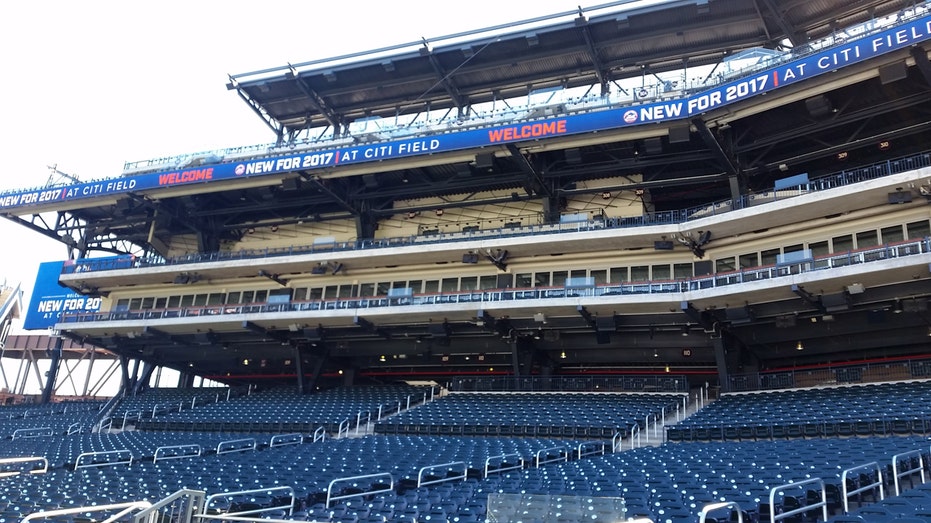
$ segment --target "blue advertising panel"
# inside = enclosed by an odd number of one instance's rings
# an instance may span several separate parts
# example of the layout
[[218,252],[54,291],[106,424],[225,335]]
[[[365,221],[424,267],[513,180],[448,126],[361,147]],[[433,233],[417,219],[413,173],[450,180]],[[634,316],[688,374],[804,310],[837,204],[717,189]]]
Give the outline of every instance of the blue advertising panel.
[[344,147],[335,147],[233,163],[223,163],[170,171],[142,174],[115,179],[77,184],[69,186],[0,194],[0,210],[54,202],[150,190],[167,187],[301,171],[309,171],[340,166],[442,153],[577,134],[686,119],[854,64],[928,40],[931,36],[931,14],[890,28],[762,70],[755,74],[718,85],[682,98],[526,122]]
[[101,297],[84,296],[59,285],[59,278],[66,263],[74,262],[47,262],[40,264],[38,273],[24,321],[23,326],[25,330],[32,330],[49,329],[57,323],[62,313],[96,312],[100,310],[101,304]]

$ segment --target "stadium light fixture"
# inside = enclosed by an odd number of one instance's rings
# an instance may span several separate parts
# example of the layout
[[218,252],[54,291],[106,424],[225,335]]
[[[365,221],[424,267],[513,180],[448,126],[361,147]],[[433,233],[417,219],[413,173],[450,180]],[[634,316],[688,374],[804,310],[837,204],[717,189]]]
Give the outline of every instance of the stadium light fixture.
[[801,351],[805,349],[804,348],[802,341],[799,340],[797,343],[796,348],[797,351]]

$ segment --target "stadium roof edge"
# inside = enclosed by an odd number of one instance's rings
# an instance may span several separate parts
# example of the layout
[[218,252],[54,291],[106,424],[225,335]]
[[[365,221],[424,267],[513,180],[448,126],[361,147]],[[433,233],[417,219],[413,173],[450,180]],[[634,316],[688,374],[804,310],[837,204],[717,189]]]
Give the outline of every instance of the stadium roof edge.
[[[228,75],[231,82],[227,87],[231,89],[236,85],[265,80],[278,76],[292,75],[300,69],[314,69],[321,70],[328,69],[327,64],[340,64],[350,60],[372,56],[382,60],[388,57],[382,54],[404,50],[414,51],[427,45],[438,48],[440,43],[490,33],[571,17],[587,17],[586,13],[599,11],[632,4],[648,4],[641,9],[618,10],[601,15],[597,18],[612,16],[622,13],[631,14],[641,14],[654,11],[661,6],[663,9],[685,5],[700,5],[707,4],[709,0],[618,0],[589,7],[579,6],[578,10],[565,11],[482,28],[476,29],[430,38],[423,37],[419,40],[341,55],[269,68],[248,72]],[[521,31],[493,35],[498,37],[507,36],[515,37],[525,33]],[[541,28],[553,29],[564,25],[548,25]]]

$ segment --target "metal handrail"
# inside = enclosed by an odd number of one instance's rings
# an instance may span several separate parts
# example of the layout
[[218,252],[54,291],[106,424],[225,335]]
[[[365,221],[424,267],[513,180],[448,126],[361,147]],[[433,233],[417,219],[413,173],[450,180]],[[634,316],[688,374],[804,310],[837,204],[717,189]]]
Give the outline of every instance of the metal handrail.
[[[844,513],[849,513],[849,498],[854,495],[860,494],[874,489],[879,487],[879,501],[885,499],[883,477],[881,468],[877,462],[871,462],[861,465],[843,470],[841,479],[842,485],[842,493]],[[876,474],[876,480],[860,487],[852,491],[848,491],[847,486],[847,476],[861,469],[868,469],[875,470]]]
[[[569,458],[569,453],[567,449],[563,447],[551,447],[538,450],[535,454],[534,461],[535,467],[538,468],[542,465],[545,464],[557,462],[566,462]],[[549,457],[551,451],[556,451],[555,457]],[[545,455],[548,457],[541,457]]]
[[[202,455],[202,447],[198,444],[183,444],[179,445],[158,447],[153,454],[153,463],[156,463],[160,460],[182,459],[192,457],[198,457]],[[160,453],[165,454],[173,450],[179,450],[183,453],[176,454],[172,454],[165,456],[160,456]]]
[[271,487],[270,488],[218,493],[207,496],[202,509],[206,512],[214,500],[220,498],[229,498],[242,495],[263,494],[277,492],[285,492],[290,493],[290,503],[286,505],[270,506],[251,510],[236,512],[229,512],[225,515],[234,516],[243,516],[257,514],[274,510],[286,509],[289,516],[293,514],[293,510],[296,498],[294,488],[290,486]]
[[[467,466],[465,462],[460,461],[446,463],[426,466],[418,470],[417,487],[459,480],[465,481],[467,474]],[[454,476],[449,476],[441,478],[435,480],[423,481],[424,474],[429,470],[434,470],[442,467],[446,467],[448,472],[452,469],[453,466],[461,466],[462,469],[461,474]]]
[[589,441],[587,442],[581,442],[576,448],[576,458],[580,459],[584,457],[596,455],[604,455],[606,452],[606,445],[604,441]]
[[874,263],[892,259],[931,253],[931,239],[925,238],[891,243],[880,246],[817,257],[814,263],[807,261],[783,265],[771,265],[742,269],[738,271],[686,278],[670,281],[652,281],[602,284],[589,289],[569,289],[562,287],[511,288],[417,294],[400,305],[387,296],[344,298],[314,301],[295,301],[283,304],[237,304],[113,312],[63,313],[60,319],[61,323],[76,323],[106,321],[135,321],[160,318],[174,318],[209,315],[213,316],[350,309],[369,309],[398,306],[432,306],[451,303],[504,302],[527,299],[558,299],[636,294],[654,294],[667,296],[705,289],[734,286],[757,281],[796,276],[801,273],[831,270],[838,267]]
[[[820,478],[814,478],[806,480],[787,484],[775,487],[770,490],[769,501],[770,522],[774,523],[778,520],[782,520],[817,508],[822,508],[823,513],[823,517],[822,521],[828,521],[828,508],[824,481]],[[811,484],[819,484],[821,493],[821,501],[777,514],[775,508],[775,497],[778,492],[804,486]]]
[[[703,506],[699,514],[699,523],[705,523],[707,519],[708,514],[715,511],[727,508],[731,509],[732,513],[736,510],[738,516],[737,523],[744,523],[743,512],[737,502],[719,502],[717,503],[713,503]],[[733,521],[729,519],[728,521]]]
[[38,519],[42,519],[64,515],[79,514],[91,512],[102,512],[114,510],[119,510],[119,512],[105,519],[99,521],[98,523],[111,523],[119,520],[135,511],[143,510],[153,506],[147,501],[137,501],[133,502],[104,505],[100,505],[36,512],[26,516],[20,521],[23,523]]
[[[41,463],[41,467],[29,470],[29,474],[43,474],[47,472],[49,464],[47,457],[37,456],[26,457],[4,458],[0,459],[0,466],[5,465],[10,465],[20,463],[31,463],[36,462]],[[0,478],[10,477],[20,475],[22,471],[0,471]]]
[[[244,438],[242,439],[230,440],[221,442],[217,445],[216,452],[218,455],[227,453],[238,452],[253,450],[253,451],[257,449],[257,441],[253,438]],[[236,446],[239,444],[245,444],[241,446]]]
[[269,448],[272,448],[281,446],[302,444],[304,441],[304,435],[299,433],[292,433],[290,434],[283,434],[272,436],[269,442]]
[[[343,499],[346,499],[393,491],[395,482],[392,474],[386,472],[381,473],[358,476],[343,478],[338,478],[331,481],[327,487],[325,507],[330,509],[331,502]],[[389,486],[386,488],[367,491],[339,496],[333,496],[332,492],[335,485],[342,482],[355,481],[366,479],[375,479],[377,478],[385,478],[389,479]]]
[[[524,466],[524,459],[517,453],[510,453],[506,454],[503,454],[486,458],[483,471],[485,477],[492,473],[497,473],[512,470],[521,470]],[[517,464],[508,466],[504,466],[505,460],[510,457],[517,457]],[[494,462],[500,462],[500,467],[492,469],[490,465]]]
[[[160,523],[166,520],[179,523],[190,523],[196,515],[204,510],[204,501],[206,494],[204,491],[188,489],[183,489],[176,492],[144,509],[132,518],[132,523]],[[167,518],[160,511],[167,507],[172,507],[175,503],[186,497],[188,501],[178,510],[173,509]]]
[[[921,482],[925,483],[925,478],[924,459],[922,453],[918,450],[897,454],[892,457],[893,479],[894,479],[895,495],[897,496],[901,493],[899,482],[900,478],[911,475],[917,472],[920,472]],[[898,465],[901,458],[910,458],[917,456],[918,460],[918,466],[899,472]]]
[[[75,461],[74,469],[110,466],[122,464],[131,465],[133,461],[132,453],[127,449],[120,449],[120,450],[89,452],[81,453]],[[106,457],[115,456],[117,459],[113,461],[96,462],[88,464],[81,464],[85,457],[100,457]]]

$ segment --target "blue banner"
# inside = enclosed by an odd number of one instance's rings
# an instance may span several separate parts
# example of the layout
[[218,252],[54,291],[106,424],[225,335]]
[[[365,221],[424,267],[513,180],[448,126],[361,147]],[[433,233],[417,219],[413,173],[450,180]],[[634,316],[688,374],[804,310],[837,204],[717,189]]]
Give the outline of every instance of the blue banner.
[[37,277],[23,324],[24,329],[29,330],[50,329],[57,323],[62,313],[67,312],[71,313],[92,312],[99,311],[101,306],[101,298],[84,296],[58,284],[59,278],[66,264],[73,265],[71,261],[47,262],[40,264]]
[[680,99],[649,103],[529,122],[405,139],[277,156],[237,163],[224,163],[155,173],[151,173],[61,187],[0,194],[0,209],[34,206],[51,202],[88,198],[169,187],[325,168],[456,151],[621,128],[630,126],[687,119],[795,83],[925,41],[931,37],[931,14],[876,33],[761,71],[757,74],[722,84]]

